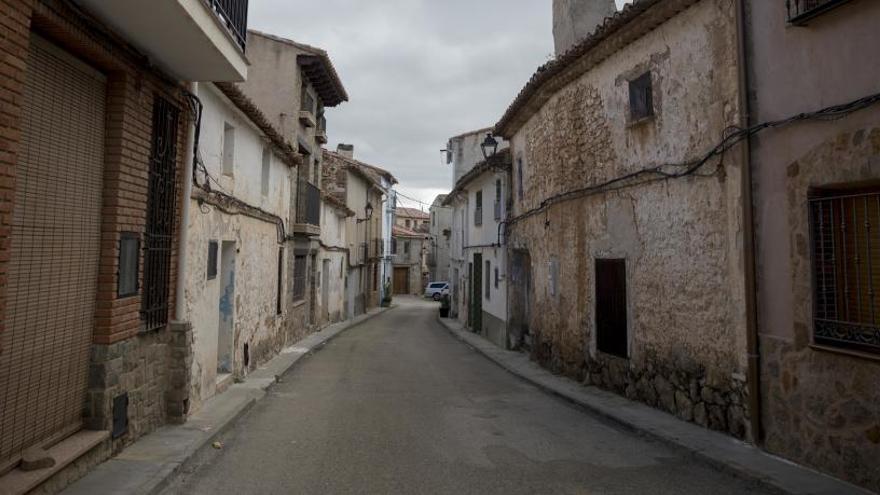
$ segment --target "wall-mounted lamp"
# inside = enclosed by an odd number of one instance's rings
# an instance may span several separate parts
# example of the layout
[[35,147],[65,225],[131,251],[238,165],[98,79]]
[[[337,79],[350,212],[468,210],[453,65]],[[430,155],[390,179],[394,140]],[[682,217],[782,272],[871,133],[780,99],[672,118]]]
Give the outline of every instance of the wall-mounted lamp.
[[484,141],[482,142],[481,147],[484,158],[488,160],[488,159],[496,154],[498,146],[498,142],[491,133],[488,133]]

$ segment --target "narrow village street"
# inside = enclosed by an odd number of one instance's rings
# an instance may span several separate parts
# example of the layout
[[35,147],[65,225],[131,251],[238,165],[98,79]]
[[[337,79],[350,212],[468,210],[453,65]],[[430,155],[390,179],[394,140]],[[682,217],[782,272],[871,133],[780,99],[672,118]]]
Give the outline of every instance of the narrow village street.
[[221,439],[222,450],[211,449],[165,493],[208,494],[283,493],[578,493],[727,494],[764,493],[750,484],[696,462],[687,456],[606,423],[517,379],[452,337],[435,319],[437,304],[412,298],[397,298],[399,307],[343,334],[292,371]]

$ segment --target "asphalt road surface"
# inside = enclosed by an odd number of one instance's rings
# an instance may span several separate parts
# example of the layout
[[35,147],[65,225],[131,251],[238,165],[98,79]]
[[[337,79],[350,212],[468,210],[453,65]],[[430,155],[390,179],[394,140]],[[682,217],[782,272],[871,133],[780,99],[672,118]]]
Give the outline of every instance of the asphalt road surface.
[[478,494],[726,494],[763,493],[758,487],[701,463],[681,452],[622,429],[551,396],[514,377],[449,335],[435,320],[436,303],[398,297],[399,307],[352,329],[297,366],[222,438],[223,448],[206,453],[168,489],[167,493],[196,494],[415,494],[419,493]]

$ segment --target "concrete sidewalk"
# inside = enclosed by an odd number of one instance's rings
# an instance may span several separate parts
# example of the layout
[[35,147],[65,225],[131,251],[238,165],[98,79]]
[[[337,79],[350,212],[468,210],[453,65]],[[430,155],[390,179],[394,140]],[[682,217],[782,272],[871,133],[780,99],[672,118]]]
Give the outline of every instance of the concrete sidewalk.
[[341,333],[393,308],[376,308],[352,320],[332,325],[283,350],[280,354],[248,376],[244,382],[233,385],[225,392],[211,399],[183,425],[164,427],[140,439],[117,456],[100,465],[61,493],[68,495],[127,494],[147,495],[159,493],[177,472],[186,466],[188,461],[203,449],[211,448],[214,441],[257,402],[265,396],[268,388],[303,358],[316,351]]
[[664,412],[595,387],[582,385],[574,380],[554,375],[530,360],[527,355],[499,348],[481,336],[466,330],[455,320],[438,318],[439,322],[456,337],[506,370],[544,390],[635,432],[649,436],[687,452],[717,468],[749,480],[753,480],[782,493],[795,495],[828,495],[857,494],[868,495],[873,493],[769,454],[751,445],[721,434],[681,420]]

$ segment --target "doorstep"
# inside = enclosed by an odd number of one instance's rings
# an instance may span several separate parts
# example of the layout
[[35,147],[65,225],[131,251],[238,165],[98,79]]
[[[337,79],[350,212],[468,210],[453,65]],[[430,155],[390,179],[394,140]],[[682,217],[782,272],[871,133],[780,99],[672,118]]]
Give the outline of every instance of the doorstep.
[[506,350],[496,346],[481,336],[468,331],[457,321],[438,317],[438,322],[454,336],[509,372],[547,392],[577,405],[594,414],[612,421],[628,429],[655,439],[691,454],[715,468],[758,483],[778,492],[795,495],[833,495],[854,494],[869,495],[871,492],[770,454],[754,446],[725,435],[679,419],[655,408],[591,386],[586,386],[568,378],[555,375],[533,362],[526,354]]
[[88,453],[93,449],[109,439],[110,435],[109,431],[80,431],[47,449],[47,453],[55,460],[55,464],[51,467],[44,469],[32,471],[23,471],[17,468],[0,477],[0,495],[17,495],[26,493],[48,480],[78,459]]
[[268,389],[305,357],[319,350],[331,340],[346,331],[395,307],[386,308],[376,308],[356,318],[329,326],[285,349],[281,353],[247,376],[244,381],[230,385],[227,391],[211,398],[183,424],[166,426],[140,439],[113,458],[102,464],[62,492],[67,495],[121,494],[132,495],[150,495],[160,493],[187,464],[194,456],[206,449],[212,448],[212,444],[258,401],[265,397]]

